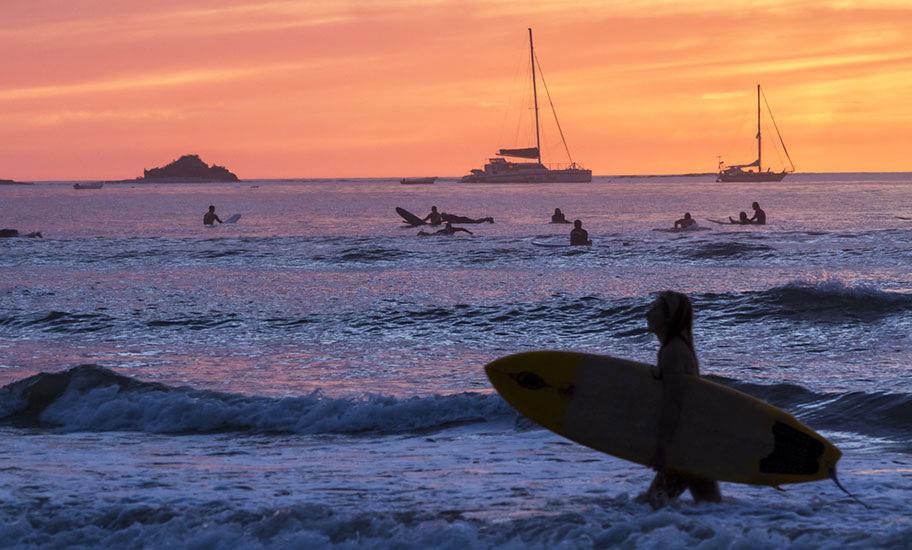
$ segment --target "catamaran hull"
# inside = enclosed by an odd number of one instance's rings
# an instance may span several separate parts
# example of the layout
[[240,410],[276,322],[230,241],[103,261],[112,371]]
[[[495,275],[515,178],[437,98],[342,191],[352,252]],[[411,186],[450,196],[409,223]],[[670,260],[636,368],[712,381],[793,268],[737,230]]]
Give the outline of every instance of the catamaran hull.
[[566,169],[564,170],[548,170],[544,172],[539,171],[535,172],[500,174],[472,174],[464,176],[461,180],[462,183],[588,183],[592,181],[592,174],[591,170],[578,169]]
[[762,172],[758,173],[731,174],[719,174],[716,181],[719,182],[777,182],[782,181],[787,174],[787,172]]

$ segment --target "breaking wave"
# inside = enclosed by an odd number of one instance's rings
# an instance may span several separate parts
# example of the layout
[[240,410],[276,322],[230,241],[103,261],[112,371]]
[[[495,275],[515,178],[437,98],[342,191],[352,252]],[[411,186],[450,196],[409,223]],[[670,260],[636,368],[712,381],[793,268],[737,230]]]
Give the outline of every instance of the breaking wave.
[[139,381],[95,365],[81,365],[58,373],[41,373],[0,388],[0,421],[15,426],[49,426],[71,431],[134,431],[154,433],[203,433],[233,431],[256,433],[349,434],[368,432],[391,433],[435,430],[453,425],[512,418],[517,416],[498,396],[474,393],[440,396],[405,398],[371,395],[361,399],[329,398],[316,391],[306,396],[277,398],[231,394]]

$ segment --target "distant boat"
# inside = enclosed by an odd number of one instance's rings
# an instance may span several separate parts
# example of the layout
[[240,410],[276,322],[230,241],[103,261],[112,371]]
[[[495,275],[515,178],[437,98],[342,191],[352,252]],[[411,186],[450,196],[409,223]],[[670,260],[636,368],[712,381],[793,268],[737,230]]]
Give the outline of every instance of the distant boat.
[[762,157],[761,112],[761,89],[758,83],[757,88],[757,132],[756,136],[758,149],[757,160],[748,164],[726,166],[723,161],[719,160],[719,171],[716,182],[779,182],[788,174],[794,172],[794,166],[780,134],[767,102],[767,108],[780,141],[791,168],[780,172],[772,172],[769,167],[764,173],[761,162]]
[[[591,182],[592,176],[591,170],[585,169],[573,162],[559,123],[557,123],[565,149],[570,160],[570,164],[552,169],[542,164],[541,157],[540,130],[535,67],[537,63],[532,42],[532,31],[530,27],[529,32],[530,53],[532,68],[532,83],[534,103],[536,139],[536,146],[516,149],[500,149],[495,157],[490,159],[483,169],[472,169],[470,174],[460,180],[464,183],[540,183],[563,182]],[[516,162],[502,157],[529,159],[538,162]],[[554,113],[555,121],[557,121],[556,111]]]
[[99,189],[103,187],[103,182],[93,182],[89,183],[74,183],[73,188],[78,190],[81,189]]
[[414,177],[412,178],[404,178],[400,179],[400,184],[432,184],[436,182],[437,177]]

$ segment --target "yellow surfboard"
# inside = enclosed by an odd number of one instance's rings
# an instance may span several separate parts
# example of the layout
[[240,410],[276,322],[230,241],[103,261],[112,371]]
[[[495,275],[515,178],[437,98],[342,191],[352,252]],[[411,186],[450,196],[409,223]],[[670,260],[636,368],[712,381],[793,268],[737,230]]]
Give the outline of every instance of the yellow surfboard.
[[[509,404],[540,425],[581,444],[618,457],[646,465],[654,452],[661,400],[661,381],[653,377],[650,365],[606,356],[561,351],[537,351],[512,355],[493,361],[484,368],[494,387]],[[728,482],[773,486],[825,479],[832,476],[842,451],[784,411],[746,394],[702,378],[687,376],[685,384],[682,416],[671,445],[666,451],[668,467],[672,470]]]

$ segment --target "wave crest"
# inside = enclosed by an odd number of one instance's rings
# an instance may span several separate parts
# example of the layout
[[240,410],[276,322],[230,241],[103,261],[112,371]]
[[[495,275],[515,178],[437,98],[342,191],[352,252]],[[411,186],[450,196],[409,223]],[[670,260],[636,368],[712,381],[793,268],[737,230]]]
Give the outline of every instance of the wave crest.
[[203,433],[229,431],[257,433],[346,434],[369,432],[407,432],[433,430],[452,425],[515,418],[515,414],[498,396],[474,393],[401,399],[389,396],[371,395],[362,399],[330,398],[317,391],[305,396],[277,398],[231,394],[138,381],[95,365],[81,365],[60,373],[42,373],[0,388],[0,420],[11,425],[52,426],[71,431],[135,431],[155,433]]

